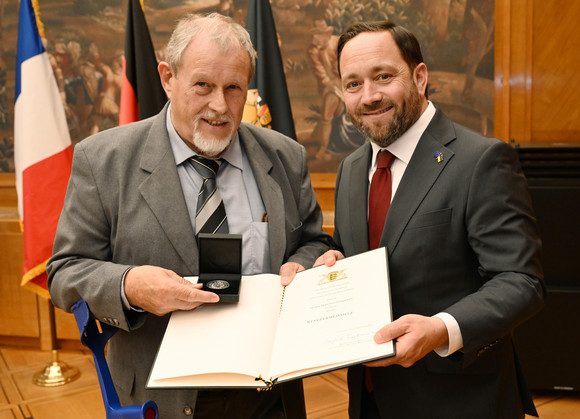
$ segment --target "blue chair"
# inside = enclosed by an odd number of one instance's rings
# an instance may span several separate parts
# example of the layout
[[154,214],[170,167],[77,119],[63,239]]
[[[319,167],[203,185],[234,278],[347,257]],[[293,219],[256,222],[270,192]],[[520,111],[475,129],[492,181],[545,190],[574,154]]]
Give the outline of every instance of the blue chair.
[[101,330],[100,332],[95,320],[91,317],[89,308],[86,302],[81,298],[72,308],[80,333],[81,343],[90,349],[93,355],[105,408],[107,419],[158,419],[158,409],[156,403],[152,401],[148,401],[140,406],[131,406],[121,407],[117,392],[114,386],[105,356],[105,346],[109,339],[116,333],[118,329],[112,326],[102,323],[100,324]]

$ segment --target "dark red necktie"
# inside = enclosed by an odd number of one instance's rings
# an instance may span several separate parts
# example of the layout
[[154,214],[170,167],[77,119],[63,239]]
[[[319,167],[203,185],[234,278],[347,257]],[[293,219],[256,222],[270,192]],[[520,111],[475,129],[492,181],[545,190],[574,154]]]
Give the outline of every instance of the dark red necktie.
[[[377,168],[372,178],[369,196],[369,213],[368,218],[369,240],[369,249],[375,249],[378,247],[384,226],[386,215],[390,206],[392,188],[392,183],[390,167],[396,157],[387,150],[383,150],[378,153],[377,160]],[[367,391],[372,393],[373,387],[369,368],[365,367],[364,383]]]
[[379,152],[377,159],[377,168],[372,178],[369,196],[369,213],[368,218],[369,240],[369,248],[374,249],[378,247],[384,226],[387,213],[390,205],[391,197],[391,184],[392,184],[390,167],[396,156],[385,150]]

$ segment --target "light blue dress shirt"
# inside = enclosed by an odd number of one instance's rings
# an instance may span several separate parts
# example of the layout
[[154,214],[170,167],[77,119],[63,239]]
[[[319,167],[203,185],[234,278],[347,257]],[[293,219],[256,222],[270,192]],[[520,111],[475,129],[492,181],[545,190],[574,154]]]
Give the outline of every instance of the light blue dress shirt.
[[[220,157],[224,160],[218,172],[216,183],[226,210],[229,233],[242,235],[242,274],[246,275],[270,272],[271,267],[269,254],[268,229],[265,208],[249,162],[244,148],[237,133],[230,144]],[[198,194],[203,182],[202,178],[189,161],[190,157],[196,155],[178,135],[171,121],[169,105],[167,112],[167,127],[171,146],[175,159],[192,226],[195,232],[195,218]]]

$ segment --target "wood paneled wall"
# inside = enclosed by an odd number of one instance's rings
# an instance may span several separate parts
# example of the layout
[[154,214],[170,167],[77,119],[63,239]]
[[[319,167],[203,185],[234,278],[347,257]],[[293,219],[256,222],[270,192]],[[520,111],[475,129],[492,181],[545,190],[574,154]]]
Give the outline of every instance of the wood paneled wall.
[[[580,1],[574,0],[547,1],[543,0],[496,0],[495,67],[495,84],[494,135],[507,141],[526,142],[580,142],[580,88],[579,75],[580,38],[575,30],[580,17]],[[22,241],[16,208],[16,197],[13,174],[0,174],[0,341],[16,341],[50,349],[49,307],[47,302],[19,286],[21,274],[22,254]],[[335,173],[313,173],[312,179],[324,216],[324,229],[332,234],[333,230]],[[72,315],[56,310],[57,336],[61,343],[78,339],[78,334]]]
[[580,83],[577,78],[580,71],[580,38],[576,29],[580,15],[580,2],[573,0],[548,1],[542,0],[496,0],[495,73],[495,109],[494,113],[495,135],[500,138],[520,142],[580,142]]
[[14,174],[1,173],[0,178],[0,342],[5,343],[32,346],[47,350],[53,349],[54,343],[52,335],[53,326],[56,326],[56,337],[68,345],[72,342],[78,341],[79,333],[73,315],[59,310],[55,310],[55,325],[51,321],[51,307],[49,301],[38,296],[34,293],[21,287],[23,251],[22,235],[17,210],[17,199]]
[[336,173],[312,173],[311,176],[313,186],[314,186],[317,198],[323,213],[323,230],[332,235],[334,231],[334,191],[336,180]]

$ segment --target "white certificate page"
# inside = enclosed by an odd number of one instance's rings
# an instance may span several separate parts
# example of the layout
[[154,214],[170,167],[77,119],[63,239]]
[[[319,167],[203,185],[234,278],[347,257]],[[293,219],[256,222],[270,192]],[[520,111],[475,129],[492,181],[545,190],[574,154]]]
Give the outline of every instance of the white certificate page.
[[380,358],[394,354],[393,342],[379,345],[375,343],[373,337],[377,331],[392,321],[386,250],[382,248],[340,260],[332,267],[321,266],[301,272],[285,290],[283,307],[278,324],[270,372],[274,376],[326,365],[359,363],[356,361]]

